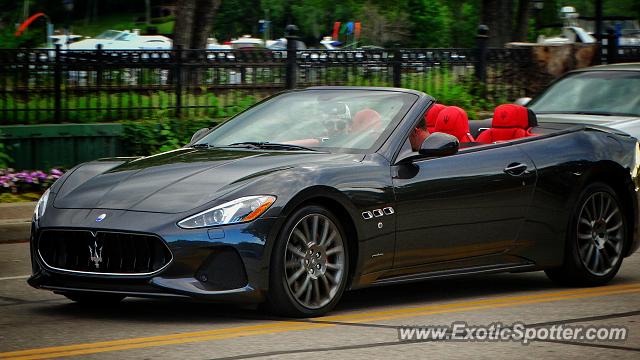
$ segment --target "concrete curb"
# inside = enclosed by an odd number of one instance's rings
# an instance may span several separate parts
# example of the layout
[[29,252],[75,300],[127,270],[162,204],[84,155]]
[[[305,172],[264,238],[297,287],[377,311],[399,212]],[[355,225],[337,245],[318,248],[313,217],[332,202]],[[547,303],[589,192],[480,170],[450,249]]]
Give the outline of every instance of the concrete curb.
[[17,203],[4,203],[0,204],[0,244],[9,243],[28,241],[29,240],[32,215],[35,208],[36,202],[21,202]]

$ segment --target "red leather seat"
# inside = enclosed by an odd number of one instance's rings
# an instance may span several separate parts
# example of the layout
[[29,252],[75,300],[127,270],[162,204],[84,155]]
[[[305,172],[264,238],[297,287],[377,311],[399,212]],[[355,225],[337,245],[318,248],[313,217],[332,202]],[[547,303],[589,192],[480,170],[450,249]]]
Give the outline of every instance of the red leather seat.
[[513,104],[504,104],[499,106],[495,109],[491,128],[482,132],[478,137],[476,141],[483,143],[493,143],[499,141],[507,141],[530,136],[528,130],[530,128],[529,121],[530,115],[528,109],[522,106]]
[[371,130],[378,130],[382,128],[382,123],[380,114],[376,111],[368,108],[357,112],[354,116],[352,121],[351,132],[363,132]]
[[473,137],[470,133],[468,117],[464,110],[455,106],[449,106],[442,110],[438,115],[434,130],[434,132],[440,132],[449,134],[455,136],[461,142],[473,142],[475,141]]
[[430,132],[434,132],[437,119],[438,116],[441,111],[446,108],[446,106],[441,104],[433,104],[426,113],[425,115],[425,119],[426,129]]

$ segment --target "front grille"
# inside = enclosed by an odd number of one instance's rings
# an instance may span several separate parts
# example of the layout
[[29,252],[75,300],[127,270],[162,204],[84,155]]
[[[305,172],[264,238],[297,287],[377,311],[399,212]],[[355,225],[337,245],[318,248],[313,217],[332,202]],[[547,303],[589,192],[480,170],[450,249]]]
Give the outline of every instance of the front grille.
[[172,255],[163,241],[157,236],[141,234],[101,231],[93,232],[86,230],[46,230],[41,233],[38,243],[38,250],[41,258],[47,266],[53,269],[85,273],[112,275],[147,275],[158,271],[166,266],[172,260]]

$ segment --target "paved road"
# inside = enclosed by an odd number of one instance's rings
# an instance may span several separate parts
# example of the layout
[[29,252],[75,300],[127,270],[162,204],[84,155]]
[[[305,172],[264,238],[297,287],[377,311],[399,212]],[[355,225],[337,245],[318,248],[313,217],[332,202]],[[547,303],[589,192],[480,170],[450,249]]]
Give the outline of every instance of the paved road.
[[[127,299],[114,308],[82,307],[51,293],[30,288],[25,282],[29,270],[28,243],[0,245],[0,358],[50,358],[70,356],[106,359],[136,358],[215,359],[271,358],[275,359],[328,358],[360,359],[489,358],[546,358],[583,359],[640,358],[640,254],[627,258],[618,277],[607,287],[584,289],[568,289],[555,286],[541,273],[491,275],[368,289],[348,293],[331,316],[310,320],[272,319],[254,310],[201,303],[135,299]],[[625,342],[536,341],[526,346],[516,342],[462,342],[440,341],[402,342],[398,340],[398,326],[448,325],[455,321],[465,321],[470,324],[487,325],[496,322],[511,324],[518,322],[536,326],[569,325],[626,326],[630,335]]]

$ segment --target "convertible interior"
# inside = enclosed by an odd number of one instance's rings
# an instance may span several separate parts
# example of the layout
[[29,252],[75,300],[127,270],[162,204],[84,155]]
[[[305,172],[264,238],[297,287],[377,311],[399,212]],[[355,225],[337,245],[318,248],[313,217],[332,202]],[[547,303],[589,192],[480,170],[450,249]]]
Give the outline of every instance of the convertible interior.
[[430,134],[438,132],[455,136],[460,142],[460,147],[464,148],[512,141],[524,138],[545,135],[566,129],[576,125],[566,124],[546,123],[542,125],[538,124],[537,117],[532,110],[522,106],[513,104],[503,104],[496,107],[492,119],[480,120],[469,120],[465,110],[455,106],[445,106],[441,104],[435,104],[424,114],[424,121],[420,121],[409,136],[412,151],[418,151],[422,143]]

